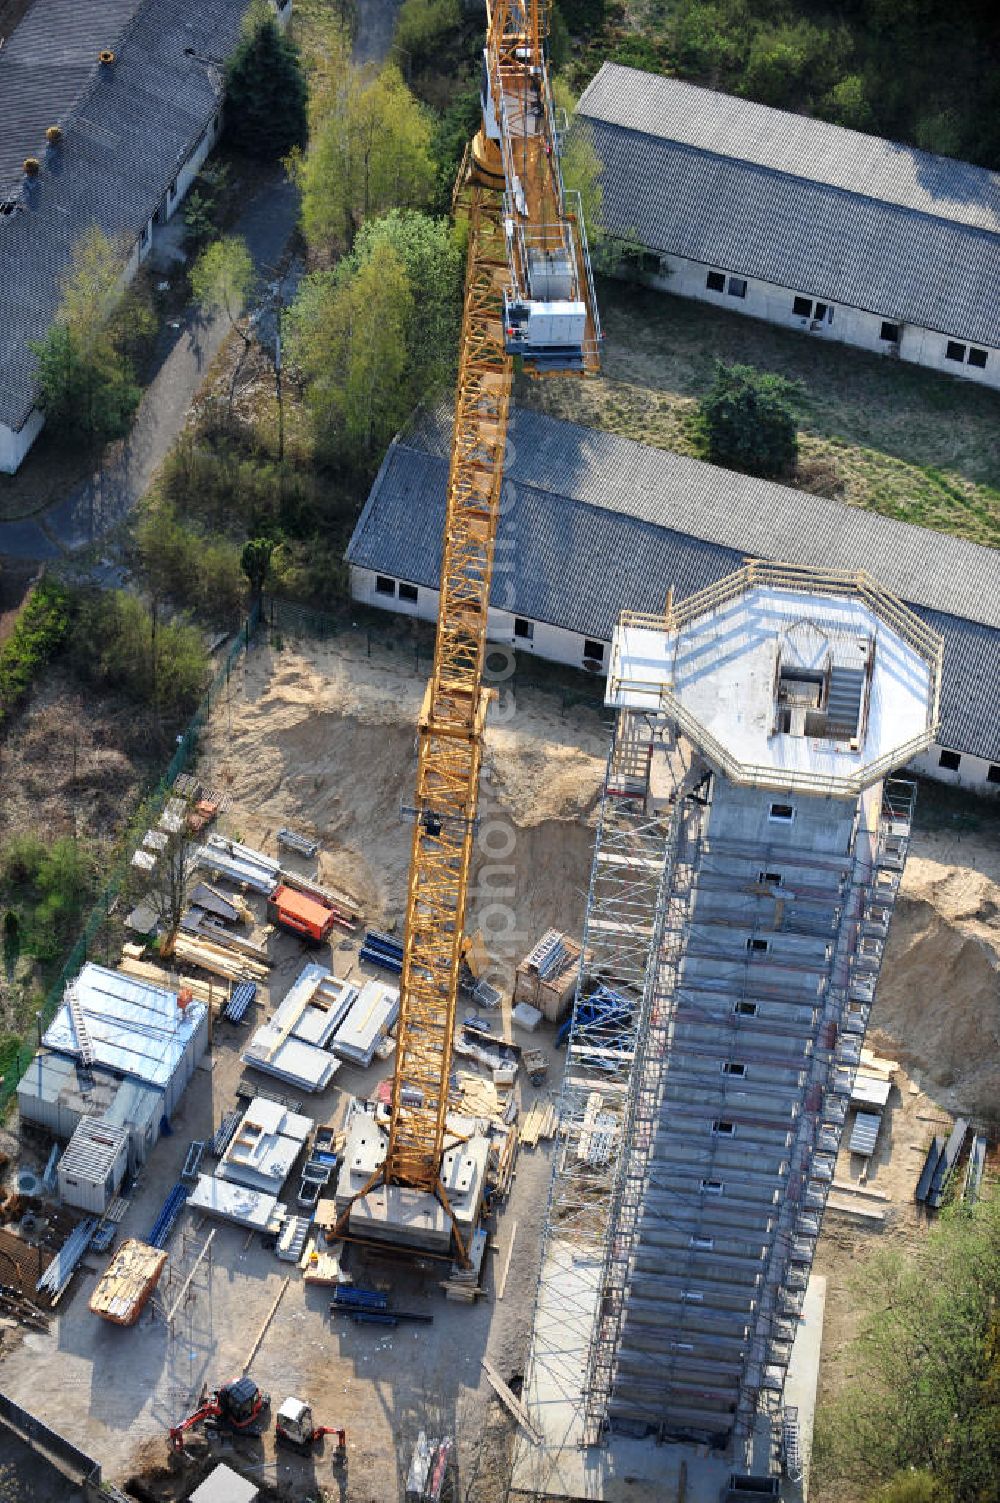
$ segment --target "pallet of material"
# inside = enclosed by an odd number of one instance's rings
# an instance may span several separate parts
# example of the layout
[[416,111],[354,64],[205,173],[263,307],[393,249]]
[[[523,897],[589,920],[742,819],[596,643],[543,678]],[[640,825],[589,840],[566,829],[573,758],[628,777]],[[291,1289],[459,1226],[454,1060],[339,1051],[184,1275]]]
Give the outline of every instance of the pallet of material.
[[338,1285],[351,1282],[351,1276],[341,1269],[341,1260],[343,1253],[343,1242],[328,1244],[324,1250],[317,1246],[316,1238],[310,1238],[306,1245],[301,1264],[304,1283],[322,1286]]
[[527,1146],[536,1147],[540,1139],[551,1139],[555,1134],[558,1123],[558,1115],[553,1102],[536,1102],[532,1103],[520,1130],[520,1141]]
[[448,1300],[473,1304],[485,1292],[481,1285],[482,1265],[488,1239],[487,1232],[482,1228],[477,1228],[474,1232],[468,1248],[469,1266],[465,1267],[457,1262],[452,1264],[448,1279],[440,1282]]
[[89,1302],[90,1310],[104,1319],[121,1326],[131,1326],[136,1323],[158,1282],[167,1260],[167,1253],[131,1237],[124,1242],[112,1259],[97,1285]]
[[178,932],[174,937],[172,953],[178,961],[193,965],[234,982],[249,979],[262,981],[267,978],[268,970],[266,966],[219,943],[193,938]]
[[209,872],[215,872],[236,885],[269,895],[279,883],[281,870],[279,864],[261,852],[212,833],[205,844],[199,848],[196,857],[198,865]]
[[[538,1009],[550,1021],[560,1021],[570,1006],[578,981],[582,945],[570,936],[550,930],[540,943],[516,968],[513,1003],[524,1002]],[[550,968],[548,957],[542,959],[541,968],[534,957],[542,957],[543,947],[550,942],[555,948],[558,963]]]

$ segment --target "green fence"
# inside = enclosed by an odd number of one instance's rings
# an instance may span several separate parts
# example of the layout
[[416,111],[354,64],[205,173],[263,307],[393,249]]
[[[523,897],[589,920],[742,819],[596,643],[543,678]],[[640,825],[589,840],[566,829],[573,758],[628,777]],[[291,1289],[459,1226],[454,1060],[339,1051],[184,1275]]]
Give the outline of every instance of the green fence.
[[[52,1019],[61,1003],[67,982],[78,974],[91,952],[98,932],[108,921],[112,906],[123,886],[132,858],[146,831],[157,819],[178,777],[194,763],[197,755],[199,737],[219,693],[226,688],[234,665],[249,645],[260,619],[260,606],[255,603],[188,725],[178,740],[177,748],[166,771],[157,786],[143,803],[122,838],[112,873],[90,913],[82,931],[36,1017],[36,1028],[39,1035]],[[3,1077],[0,1081],[0,1119],[4,1113],[18,1083],[30,1064],[37,1046],[37,1038],[23,1044],[15,1055],[5,1063]]]

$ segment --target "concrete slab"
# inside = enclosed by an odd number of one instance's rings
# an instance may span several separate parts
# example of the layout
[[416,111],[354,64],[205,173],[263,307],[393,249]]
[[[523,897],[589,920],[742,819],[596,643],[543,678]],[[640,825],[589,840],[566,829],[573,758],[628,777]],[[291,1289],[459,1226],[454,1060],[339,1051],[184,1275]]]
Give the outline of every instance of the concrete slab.
[[786,1376],[784,1395],[784,1404],[796,1406],[798,1410],[800,1452],[803,1462],[803,1475],[800,1484],[786,1484],[788,1497],[805,1503],[807,1496],[825,1309],[827,1278],[813,1273],[810,1278]]

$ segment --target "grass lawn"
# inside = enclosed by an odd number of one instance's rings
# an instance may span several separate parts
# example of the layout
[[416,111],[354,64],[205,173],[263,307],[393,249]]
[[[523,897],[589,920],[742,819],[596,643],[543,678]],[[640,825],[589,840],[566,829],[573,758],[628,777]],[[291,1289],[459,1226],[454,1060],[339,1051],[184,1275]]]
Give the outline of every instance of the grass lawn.
[[1000,546],[1000,395],[965,381],[783,329],[682,298],[612,280],[599,279],[598,296],[606,339],[603,372],[592,382],[559,377],[542,381],[518,380],[517,401],[558,416],[696,457],[706,457],[696,421],[697,400],[710,384],[714,359],[746,363],[801,382],[800,465],[788,484],[992,546]]

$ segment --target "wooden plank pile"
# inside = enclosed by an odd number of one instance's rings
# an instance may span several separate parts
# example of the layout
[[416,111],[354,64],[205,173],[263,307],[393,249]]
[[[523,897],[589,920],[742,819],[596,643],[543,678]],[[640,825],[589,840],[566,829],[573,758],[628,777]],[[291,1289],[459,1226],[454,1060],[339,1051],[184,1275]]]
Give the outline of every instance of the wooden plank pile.
[[537,1147],[539,1141],[553,1138],[558,1128],[558,1113],[553,1101],[534,1101],[529,1110],[520,1128],[520,1142],[529,1147]]
[[142,946],[126,944],[123,951],[123,958],[117,968],[122,974],[134,976],[171,991],[190,990],[193,1000],[207,1004],[229,1000],[230,986],[219,981],[208,981],[188,975],[179,975],[137,957],[131,952],[138,951],[142,954]]
[[249,979],[264,981],[267,977],[269,965],[237,952],[216,940],[211,941],[179,933],[174,936],[171,952],[178,961],[192,965],[234,982]]
[[135,1324],[157,1284],[167,1260],[167,1252],[133,1238],[124,1242],[109,1264],[88,1303],[92,1312],[115,1324],[128,1327]]
[[303,1271],[303,1283],[324,1286],[350,1284],[352,1280],[350,1275],[343,1271],[341,1264],[343,1253],[343,1241],[328,1243],[324,1237],[324,1247],[319,1246],[316,1238],[309,1237],[300,1264]]
[[516,1126],[504,1127],[502,1138],[491,1144],[490,1161],[495,1196],[501,1199],[507,1197],[513,1177],[519,1144],[519,1136]]

